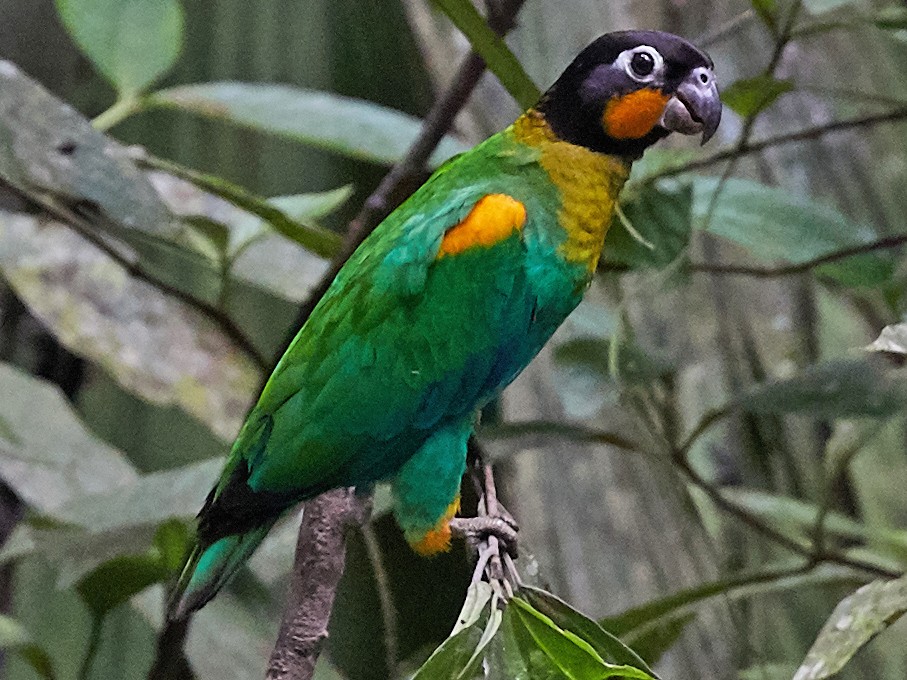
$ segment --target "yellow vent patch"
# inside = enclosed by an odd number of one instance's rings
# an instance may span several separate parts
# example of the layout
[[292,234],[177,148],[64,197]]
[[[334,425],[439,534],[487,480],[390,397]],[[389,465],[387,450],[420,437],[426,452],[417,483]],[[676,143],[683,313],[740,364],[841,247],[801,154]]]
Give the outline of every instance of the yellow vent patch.
[[648,134],[658,122],[670,97],[661,91],[645,88],[610,100],[605,107],[602,120],[605,131],[609,136],[615,139],[639,139]]
[[445,233],[438,254],[438,259],[447,255],[455,255],[475,246],[490,246],[507,238],[515,231],[522,228],[526,219],[526,210],[523,204],[507,194],[490,194],[480,199],[464,219]]
[[449,524],[450,520],[455,516],[459,509],[460,503],[460,499],[458,495],[457,497],[448,507],[444,515],[437,523],[433,529],[429,531],[418,541],[411,543],[413,550],[420,555],[425,556],[432,556],[443,552],[447,552],[450,548],[451,536],[451,530]]

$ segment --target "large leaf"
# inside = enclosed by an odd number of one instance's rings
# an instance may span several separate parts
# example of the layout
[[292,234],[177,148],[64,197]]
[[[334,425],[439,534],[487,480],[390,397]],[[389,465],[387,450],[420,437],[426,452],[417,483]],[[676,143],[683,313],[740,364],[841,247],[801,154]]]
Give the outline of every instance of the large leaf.
[[822,629],[795,676],[793,680],[820,680],[836,675],[859,650],[864,645],[907,612],[907,576],[891,581],[876,581],[864,586],[840,602]]
[[14,430],[15,442],[0,438],[0,476],[25,503],[41,512],[52,513],[74,499],[89,493],[125,488],[136,479],[136,472],[121,453],[92,436],[74,414],[65,397],[57,387],[27,375],[8,365],[0,363],[0,414]]
[[569,631],[585,641],[607,662],[635,667],[653,677],[657,677],[641,657],[598,623],[587,617],[567,603],[549,592],[534,587],[522,587],[520,593],[535,609],[550,618],[553,623],[564,630]]
[[497,631],[502,616],[495,604],[497,599],[492,599],[492,588],[486,582],[478,582],[471,585],[456,624],[450,635],[432,654],[413,676],[413,680],[472,680],[475,671],[482,659],[482,653]]
[[802,572],[802,566],[792,567],[788,566],[768,567],[761,571],[729,577],[687,588],[667,596],[653,600],[601,620],[601,625],[616,634],[631,640],[653,624],[684,617],[692,612],[691,608],[719,595],[724,595],[734,602],[764,595],[788,592],[801,592],[811,586],[822,586],[831,584],[858,583],[860,578],[851,570],[827,565],[807,573]]
[[[834,209],[799,196],[792,192],[741,179],[730,179],[724,184],[707,225],[708,231],[741,245],[754,257],[765,260],[781,260],[793,263],[803,263],[849,248],[876,241],[878,237],[873,229],[858,225]],[[819,267],[816,271],[830,276],[847,285],[875,285],[889,281],[893,270],[893,263],[889,257],[875,253],[857,255]],[[694,191],[693,212],[695,221],[701,225],[706,219],[718,181],[712,178],[697,178],[693,180]]]
[[19,71],[13,63],[0,61],[0,177],[36,202],[53,201],[84,215],[96,215],[94,222],[121,231],[136,230],[159,236],[174,237],[181,229],[145,177],[129,159],[126,148],[95,130],[87,120]]
[[507,46],[503,39],[493,31],[485,20],[478,12],[470,0],[433,0],[466,36],[476,52],[482,56],[488,67],[497,77],[524,110],[535,104],[541,94],[538,88],[528,76],[520,63]]
[[101,365],[124,387],[157,404],[178,404],[225,439],[231,439],[239,429],[259,380],[257,369],[247,355],[235,347],[212,320],[189,305],[167,295],[147,282],[131,277],[106,254],[64,226],[29,215],[0,211],[0,271],[31,310],[65,346]]
[[[222,592],[193,617],[184,649],[196,676],[201,679],[252,678],[260,677],[265,668],[276,637],[276,619],[266,624],[248,610],[239,599],[228,592]],[[134,607],[156,628],[161,629],[165,594],[162,587],[156,586],[145,590],[131,600]]]
[[828,418],[851,416],[887,417],[907,409],[907,382],[899,377],[893,377],[874,362],[862,359],[833,361],[812,366],[789,378],[772,381],[755,387],[739,399],[740,406],[749,412],[778,414],[793,413],[805,413]]
[[163,564],[159,555],[153,553],[141,555],[127,555],[119,556],[103,564],[80,580],[76,585],[76,590],[89,608],[95,615],[102,616],[153,584],[161,582],[172,576],[172,572]]
[[197,513],[210,489],[216,481],[223,466],[223,460],[218,458],[160,472],[143,475],[131,483],[105,493],[98,493],[77,498],[65,506],[55,509],[54,518],[97,532],[98,531],[159,524],[171,518],[191,518]]
[[615,678],[626,678],[638,680],[652,680],[652,675],[633,666],[606,662],[588,642],[570,631],[560,628],[547,616],[543,614],[522,599],[515,597],[510,600],[507,610],[508,615],[512,614],[517,634],[523,641],[521,645],[523,656],[532,655],[539,650],[561,674],[570,680],[577,680]]
[[64,24],[72,37],[98,69],[125,98],[137,95],[170,69],[179,55],[182,45],[184,22],[183,12],[179,0],[56,0],[57,7]]
[[[150,100],[153,105],[178,108],[206,117],[289,138],[302,143],[327,149],[353,157],[383,163],[393,163],[402,158],[419,133],[421,125],[419,120],[407,114],[369,102],[330,93],[273,84],[268,85],[233,82],[218,82],[176,87],[158,92]],[[434,167],[451,156],[466,149],[461,143],[449,136],[444,138],[429,161]]]

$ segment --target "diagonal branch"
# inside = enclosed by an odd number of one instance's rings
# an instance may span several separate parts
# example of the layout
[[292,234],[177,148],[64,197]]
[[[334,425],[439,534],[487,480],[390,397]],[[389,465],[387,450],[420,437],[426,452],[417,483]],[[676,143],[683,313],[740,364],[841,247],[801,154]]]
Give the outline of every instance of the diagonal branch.
[[688,268],[690,272],[747,276],[758,278],[769,278],[801,274],[823,265],[835,262],[858,255],[899,247],[907,244],[907,234],[900,234],[883,238],[869,243],[861,244],[840,250],[803,262],[774,267],[767,267],[697,263],[691,263]]
[[660,178],[703,169],[724,161],[759,152],[771,147],[803,141],[815,140],[831,133],[874,126],[880,124],[907,120],[907,105],[886,112],[868,115],[842,120],[838,120],[792,132],[778,135],[755,141],[748,141],[741,145],[725,149],[708,156],[662,170],[646,177],[641,181],[650,182]]

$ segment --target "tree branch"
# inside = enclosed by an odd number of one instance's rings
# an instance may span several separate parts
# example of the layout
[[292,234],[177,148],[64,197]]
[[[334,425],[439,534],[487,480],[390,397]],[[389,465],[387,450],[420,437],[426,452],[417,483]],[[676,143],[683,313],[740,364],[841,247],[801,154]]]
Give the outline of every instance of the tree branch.
[[838,120],[792,132],[778,135],[755,141],[748,141],[741,145],[719,151],[709,156],[662,170],[646,177],[642,180],[647,183],[660,178],[702,169],[726,160],[734,159],[741,156],[759,152],[767,148],[797,142],[817,139],[827,134],[877,125],[877,124],[907,120],[907,105],[890,111],[843,120]]
[[804,273],[819,266],[831,263],[854,256],[882,250],[894,248],[907,244],[907,233],[884,238],[870,243],[862,244],[839,250],[804,262],[774,267],[762,267],[697,263],[689,264],[689,271],[699,273],[722,274],[747,276],[759,278],[768,278],[792,275]]
[[319,655],[328,634],[327,629],[337,585],[342,575],[345,561],[345,534],[347,528],[361,524],[367,519],[371,505],[370,500],[356,495],[352,489],[337,489],[326,493],[306,503],[296,550],[291,590],[276,643],[270,659],[266,680],[294,680],[311,678]]

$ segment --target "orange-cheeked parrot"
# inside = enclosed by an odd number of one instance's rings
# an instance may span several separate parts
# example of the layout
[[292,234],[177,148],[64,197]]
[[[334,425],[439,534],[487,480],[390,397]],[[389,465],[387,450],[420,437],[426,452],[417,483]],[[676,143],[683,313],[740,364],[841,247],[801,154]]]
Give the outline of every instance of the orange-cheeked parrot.
[[278,518],[297,503],[337,487],[368,487],[379,479],[392,481],[394,514],[410,545],[419,553],[432,554],[449,548],[451,519],[457,511],[468,440],[480,410],[526,367],[581,299],[595,271],[620,192],[634,162],[646,148],[674,131],[711,137],[720,122],[721,107],[710,57],[679,36],[656,31],[627,31],[603,35],[583,50],[535,105],[504,130],[440,167],[420,189],[381,223],[349,259],[281,359],[242,428],[220,478],[199,514],[197,540],[172,601],[170,616],[178,619],[208,602],[257,547]]

